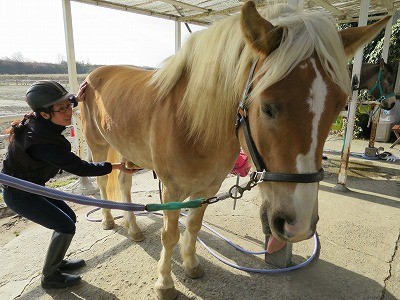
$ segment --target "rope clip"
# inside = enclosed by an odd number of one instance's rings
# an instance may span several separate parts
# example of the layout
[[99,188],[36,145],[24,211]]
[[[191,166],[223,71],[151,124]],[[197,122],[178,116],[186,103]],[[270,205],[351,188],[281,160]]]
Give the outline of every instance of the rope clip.
[[220,199],[216,196],[209,198],[201,202],[202,206],[204,204],[212,204],[217,202],[221,200],[222,199]]
[[257,185],[257,182],[251,179],[246,185],[242,186],[236,184],[229,189],[229,197],[233,199],[240,199],[245,191],[250,191],[253,187]]

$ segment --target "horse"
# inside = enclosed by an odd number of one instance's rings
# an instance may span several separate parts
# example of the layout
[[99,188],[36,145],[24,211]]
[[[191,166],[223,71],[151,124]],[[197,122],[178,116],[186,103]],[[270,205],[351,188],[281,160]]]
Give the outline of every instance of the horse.
[[[395,95],[394,90],[396,77],[396,72],[392,66],[386,63],[382,57],[379,63],[363,63],[361,67],[360,78],[358,86],[358,90],[368,90],[372,98],[379,104],[381,109],[387,110],[391,110],[395,105],[397,96]],[[353,66],[349,64],[349,71],[351,72]]]
[[[255,169],[253,182],[258,185],[261,197],[260,212],[262,229],[271,228],[269,250],[274,251],[287,242],[298,242],[309,238],[314,234],[318,220],[318,183],[322,178],[322,151],[332,123],[346,103],[350,89],[350,80],[347,70],[348,60],[356,50],[377,35],[385,25],[389,17],[365,27],[346,29],[338,32],[331,18],[322,12],[301,12],[288,5],[273,6],[259,12],[252,1],[244,3],[240,14],[230,16],[201,31],[192,34],[177,53],[172,56],[157,70],[148,70],[127,66],[106,66],[98,68],[88,75],[85,101],[80,104],[83,130],[94,161],[104,161],[112,153],[117,153],[127,163],[154,171],[163,183],[162,202],[167,203],[200,198],[209,199],[216,195],[223,181],[232,169],[241,148],[250,156]],[[180,241],[180,231],[178,225],[180,210],[164,210],[161,237],[162,248],[158,265],[158,277],[155,284],[155,291],[158,299],[175,299],[177,295],[171,272],[171,257],[174,246]],[[207,202],[200,207],[189,210],[186,227],[179,247],[185,273],[189,278],[199,278],[205,273],[196,254],[196,238],[200,230]],[[129,236],[134,242],[143,240],[144,236],[131,211],[124,214]],[[131,202],[132,177],[121,172],[118,177],[123,202]],[[110,210],[103,210],[103,229],[110,229],[115,225]],[[107,183],[109,175],[97,178],[102,197],[108,199]]]

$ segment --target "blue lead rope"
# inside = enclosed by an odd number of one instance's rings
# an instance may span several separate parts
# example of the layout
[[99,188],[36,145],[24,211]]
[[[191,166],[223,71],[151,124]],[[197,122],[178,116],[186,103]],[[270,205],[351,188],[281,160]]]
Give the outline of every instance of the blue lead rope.
[[16,189],[25,191],[31,193],[36,194],[58,200],[68,201],[73,202],[79,204],[93,206],[110,209],[117,209],[127,211],[144,211],[146,208],[146,206],[141,204],[127,203],[115,202],[104,200],[95,199],[95,198],[67,193],[62,191],[49,188],[23,180],[1,173],[0,174],[0,182],[4,185],[12,187]]
[[197,208],[208,202],[203,198],[194,199],[190,201],[180,202],[173,202],[158,204],[150,204],[144,205],[131,203],[115,202],[107,200],[101,200],[90,197],[80,195],[76,195],[53,189],[30,182],[1,173],[0,174],[0,181],[3,185],[8,186],[34,194],[36,194],[58,200],[73,202],[78,204],[110,209],[115,209],[127,211],[146,211],[169,210],[178,210],[184,208]]

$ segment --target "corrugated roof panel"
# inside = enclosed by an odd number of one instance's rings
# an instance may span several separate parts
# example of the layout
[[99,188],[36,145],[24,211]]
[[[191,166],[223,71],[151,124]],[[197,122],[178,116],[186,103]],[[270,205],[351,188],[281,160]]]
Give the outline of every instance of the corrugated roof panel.
[[[73,1],[122,10],[124,10],[147,15],[151,15],[162,18],[179,20],[194,24],[205,25],[212,23],[233,13],[237,13],[245,0],[125,0],[71,0]],[[304,10],[323,10],[333,15],[339,22],[354,21],[358,19],[360,4],[360,0],[304,0]],[[399,13],[400,9],[400,0],[383,0],[381,1],[370,1],[370,19],[375,19],[374,16],[379,15],[393,14],[395,12]],[[255,0],[256,4],[260,7],[274,4],[275,3],[286,3],[286,0]]]

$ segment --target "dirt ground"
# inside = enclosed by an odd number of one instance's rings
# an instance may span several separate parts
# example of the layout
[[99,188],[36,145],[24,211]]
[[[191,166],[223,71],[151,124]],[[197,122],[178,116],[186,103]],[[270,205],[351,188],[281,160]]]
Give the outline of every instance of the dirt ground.
[[[400,246],[400,182],[399,161],[392,163],[351,158],[349,169],[348,186],[352,191],[348,193],[339,193],[332,190],[336,183],[340,155],[327,153],[328,158],[324,163],[326,177],[321,183],[319,201],[320,219],[318,230],[321,247],[318,257],[308,266],[292,272],[276,274],[250,273],[230,267],[218,260],[198,244],[197,253],[206,273],[202,278],[195,280],[187,278],[184,274],[178,248],[174,251],[172,263],[173,276],[179,299],[363,299],[389,300],[400,299],[400,262],[398,250]],[[76,273],[82,275],[83,282],[78,286],[62,290],[43,290],[40,286],[40,271],[51,232],[16,215],[0,218],[0,256],[3,260],[0,275],[0,299],[124,299],[155,299],[154,284],[157,278],[157,262],[161,251],[160,234],[162,219],[156,215],[138,216],[139,224],[147,237],[144,242],[136,243],[129,240],[121,218],[116,221],[118,226],[113,230],[103,231],[99,223],[88,221],[85,216],[90,208],[72,204],[78,216],[77,233],[67,254],[70,257],[80,257],[86,259],[87,265]],[[257,190],[252,190],[239,200],[234,211],[232,199],[208,206],[205,222],[235,243],[249,250],[258,251],[263,249],[265,240],[261,228],[258,213],[260,201]],[[250,256],[241,253],[203,229],[200,236],[211,247],[225,258],[237,264],[255,268],[274,268],[264,262],[264,256]],[[150,170],[134,176],[133,197],[135,203],[158,203],[158,181],[153,179]],[[293,264],[304,262],[312,253],[314,248],[313,239],[293,245]],[[226,191],[235,181],[235,177],[228,177],[220,191]],[[89,217],[100,218],[100,213],[96,212]],[[121,213],[115,210],[114,215]]]

